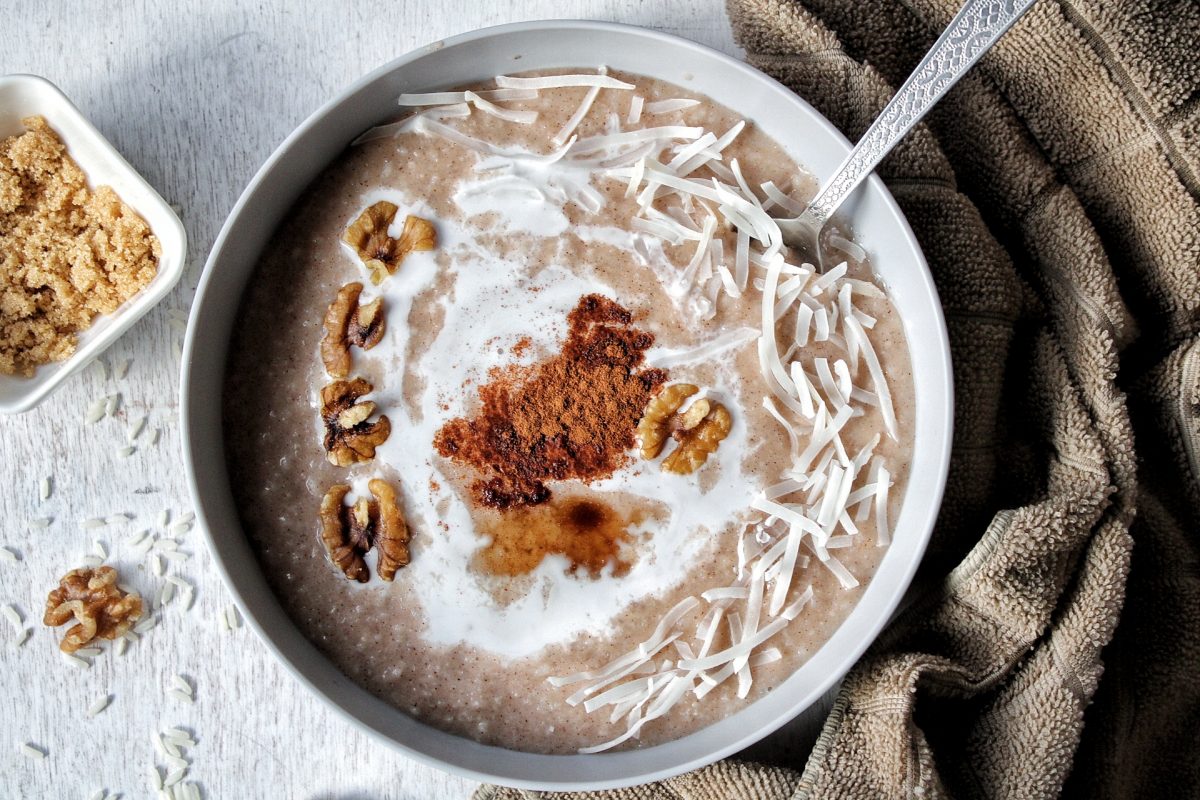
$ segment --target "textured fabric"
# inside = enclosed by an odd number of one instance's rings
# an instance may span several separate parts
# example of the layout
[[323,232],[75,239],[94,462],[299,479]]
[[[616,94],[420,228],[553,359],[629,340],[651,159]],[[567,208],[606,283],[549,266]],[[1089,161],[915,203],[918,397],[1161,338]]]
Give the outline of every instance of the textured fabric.
[[[879,169],[926,252],[946,311],[956,379],[956,429],[947,495],[920,578],[930,589],[891,626],[847,677],[813,753],[784,767],[726,762],[650,787],[575,796],[613,800],[740,798],[1049,797],[1200,797],[1200,585],[1195,537],[1200,505],[1200,2],[1041,0]],[[861,134],[957,10],[959,0],[727,0],[734,30],[750,61],[806,98],[854,140]],[[479,798],[543,796],[488,787]]]

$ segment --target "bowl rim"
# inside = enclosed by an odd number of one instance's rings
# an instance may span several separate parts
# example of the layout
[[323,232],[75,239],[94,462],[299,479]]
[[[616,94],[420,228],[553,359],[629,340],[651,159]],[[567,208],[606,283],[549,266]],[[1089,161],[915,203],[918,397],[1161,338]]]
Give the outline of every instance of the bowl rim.
[[[283,652],[281,645],[248,609],[250,605],[221,555],[207,517],[192,437],[191,364],[198,346],[197,314],[190,315],[181,366],[180,411],[183,425],[182,446],[188,487],[200,527],[217,570],[247,622],[279,663],[338,717],[404,755],[441,770],[473,780],[544,791],[599,790],[624,787],[668,778],[714,763],[762,739],[798,715],[843,678],[891,620],[924,556],[946,485],[953,428],[953,379],[948,336],[941,304],[923,252],[903,212],[878,175],[872,174],[866,183],[896,220],[898,233],[920,269],[918,277],[934,317],[930,321],[938,334],[937,349],[930,355],[940,369],[940,379],[929,385],[945,410],[938,432],[943,438],[934,456],[937,472],[930,491],[928,516],[908,535],[913,538],[897,584],[858,639],[840,656],[844,667],[829,673],[803,701],[778,710],[768,725],[747,731],[698,757],[609,779],[539,779],[493,773],[458,763],[450,763],[399,740],[359,717]],[[214,268],[221,260],[235,224],[274,167],[306,133],[334,109],[376,81],[426,55],[446,47],[466,44],[493,37],[532,31],[605,31],[634,36],[649,44],[656,41],[690,49],[703,56],[721,61],[753,81],[765,81],[782,89],[848,153],[852,145],[821,113],[785,86],[745,62],[702,44],[675,35],[628,24],[590,20],[560,19],[509,23],[471,30],[414,49],[382,65],[346,86],[307,117],[281,142],[252,177],[228,215],[212,247],[196,291],[194,305],[197,309],[206,300]],[[624,751],[586,755],[573,754],[553,756],[494,748],[528,760],[613,758],[647,751]],[[482,744],[430,727],[433,732],[458,738],[465,747]],[[308,643],[321,659],[327,658]]]
[[[54,112],[32,111],[16,115],[22,117],[41,112],[67,148],[68,153],[84,173],[91,189],[108,182],[96,180],[93,172],[97,162],[104,161],[112,171],[120,173],[140,196],[132,202],[125,192],[117,192],[120,199],[138,213],[158,239],[162,248],[156,274],[150,282],[110,314],[97,316],[89,328],[80,332],[77,350],[64,361],[41,365],[33,378],[0,375],[0,381],[25,381],[23,389],[10,398],[0,399],[0,414],[18,414],[35,408],[72,376],[82,370],[126,333],[134,324],[167,296],[183,276],[186,267],[187,239],[186,231],[176,212],[149,182],[138,172],[57,85],[42,76],[28,73],[0,74],[0,95],[11,87],[25,87],[48,97],[55,107]],[[98,151],[99,156],[79,158],[78,148],[82,143]],[[65,118],[75,130],[68,133],[63,131],[58,123]],[[107,324],[98,334],[87,336],[100,323]]]

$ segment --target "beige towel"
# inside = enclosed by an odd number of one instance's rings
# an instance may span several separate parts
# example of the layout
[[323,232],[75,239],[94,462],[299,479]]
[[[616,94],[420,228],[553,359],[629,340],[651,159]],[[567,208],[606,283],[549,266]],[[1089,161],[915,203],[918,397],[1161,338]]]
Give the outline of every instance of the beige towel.
[[[722,800],[730,798],[1052,797],[1200,796],[1200,601],[1196,533],[1200,501],[1200,5],[1196,0],[1041,0],[880,169],[923,245],[946,308],[956,379],[956,435],[946,499],[920,579],[930,589],[878,641],[847,678],[814,751],[777,766],[727,762],[653,786],[578,796],[626,800]],[[956,11],[961,0],[728,0],[734,30],[750,61],[805,97],[853,139],[860,135]],[[476,797],[494,800],[540,795],[486,787]]]

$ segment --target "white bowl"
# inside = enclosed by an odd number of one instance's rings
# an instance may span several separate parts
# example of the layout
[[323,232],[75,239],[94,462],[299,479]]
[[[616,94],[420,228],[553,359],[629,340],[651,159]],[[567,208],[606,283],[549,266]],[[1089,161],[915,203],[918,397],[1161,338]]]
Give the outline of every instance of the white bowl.
[[551,790],[578,790],[625,786],[679,774],[738,751],[775,730],[811,704],[844,675],[880,631],[902,597],[923,554],[940,502],[947,472],[952,423],[952,386],[948,341],[938,298],[922,254],[903,216],[880,180],[874,177],[859,192],[846,214],[892,290],[910,343],[916,390],[916,429],[910,483],[894,529],[894,541],[857,606],[824,647],[770,694],[716,724],[674,741],[638,750],[590,755],[536,755],[480,744],[421,724],[355,685],[318,651],[291,622],[269,588],[240,525],[229,487],[222,440],[221,398],[226,352],[240,297],[273,230],[304,187],[362,131],[395,115],[398,93],[444,89],[519,70],[600,65],[654,77],[699,90],[757,123],[820,179],[828,176],[848,152],[849,144],[828,121],[783,86],[742,63],[694,43],[659,33],[615,24],[553,21],[508,25],[468,33],[422,48],[365,76],[312,115],[285,140],[251,181],[220,232],[201,280],[186,339],[182,381],[185,462],[194,503],[217,564],[251,626],[302,683],[356,725],[415,758],[467,777],[515,786]]
[[15,74],[0,77],[0,139],[22,133],[21,118],[37,115],[43,116],[65,144],[70,155],[85,173],[90,186],[108,185],[145,220],[159,240],[162,250],[157,273],[151,282],[111,314],[97,316],[90,328],[79,334],[76,352],[64,361],[41,366],[32,377],[0,375],[0,413],[19,413],[33,408],[70,376],[84,367],[113,343],[141,317],[168,294],[183,274],[186,250],[186,235],[180,220],[170,206],[133,168],[56,86],[39,76]]

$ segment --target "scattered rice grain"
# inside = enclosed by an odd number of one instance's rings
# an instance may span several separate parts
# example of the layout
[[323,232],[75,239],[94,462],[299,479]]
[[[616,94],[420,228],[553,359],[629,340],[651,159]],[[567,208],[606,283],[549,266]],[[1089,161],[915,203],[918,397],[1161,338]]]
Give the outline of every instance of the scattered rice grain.
[[102,541],[98,539],[93,539],[93,553],[103,561],[108,558],[108,553]]
[[137,634],[144,634],[155,627],[157,623],[157,617],[147,617],[136,624],[133,628],[133,632]]
[[187,775],[187,768],[185,767],[173,771],[167,775],[163,782],[164,787],[170,787],[180,782]]
[[105,695],[97,700],[88,708],[87,713],[89,718],[94,717],[102,712],[107,708],[111,701],[111,695]]
[[173,563],[181,563],[185,562],[191,557],[187,552],[177,551],[165,551],[161,553],[162,558]]
[[89,669],[92,664],[84,659],[74,655],[60,651],[60,657],[68,664],[78,669]]
[[114,370],[116,379],[124,379],[127,375],[132,362],[131,358],[124,358]]
[[121,404],[122,396],[120,393],[115,393],[108,396],[105,401],[105,412],[108,417],[114,417]]
[[42,501],[48,500],[52,493],[52,478],[48,476],[41,479],[39,490],[39,496]]
[[100,398],[92,402],[87,409],[84,420],[86,424],[91,425],[97,422],[105,416],[106,398]]
[[23,619],[19,611],[13,605],[5,605],[0,611],[9,622],[12,627],[17,631],[22,631]]
[[170,519],[170,512],[168,509],[164,509],[157,515],[157,527],[164,528],[167,526]]
[[8,546],[0,546],[0,561],[8,563],[16,563],[21,560],[19,554]]
[[75,651],[75,656],[82,658],[86,658],[99,656],[102,652],[101,648],[93,647],[82,648]]
[[114,650],[117,656],[123,656],[128,648],[129,640],[124,637],[120,637],[114,644]]
[[102,518],[90,518],[82,521],[82,527],[85,529],[94,529],[103,527],[108,523]]
[[14,646],[19,647],[23,646],[25,642],[29,639],[32,632],[30,628],[25,628],[18,634],[14,640]]
[[122,458],[122,459],[130,457],[137,449],[133,446],[128,446],[117,449],[115,452],[118,458]]
[[185,703],[193,703],[195,698],[177,689],[171,689],[167,691],[168,696]]
[[45,750],[28,742],[26,742],[21,744],[20,749],[23,755],[29,758],[37,760],[45,758],[47,754]]
[[148,768],[151,776],[150,787],[152,791],[157,791],[162,789],[162,776],[157,766],[151,766]]

